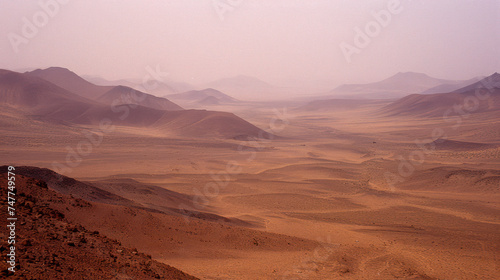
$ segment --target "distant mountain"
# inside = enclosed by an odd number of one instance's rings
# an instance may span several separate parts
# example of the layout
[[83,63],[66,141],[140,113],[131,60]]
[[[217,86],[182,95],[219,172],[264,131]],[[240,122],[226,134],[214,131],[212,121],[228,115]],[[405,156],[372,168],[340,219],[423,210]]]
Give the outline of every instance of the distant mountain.
[[484,78],[485,77],[476,77],[471,79],[462,81],[457,81],[453,83],[442,84],[428,89],[420,93],[423,94],[444,93],[452,92],[463,87],[467,86],[480,80]]
[[95,85],[102,86],[112,86],[123,85],[128,86],[133,88],[135,87],[131,84],[135,83],[131,81],[126,79],[112,80],[108,80],[98,76],[86,75],[82,75],[81,77],[87,81]]
[[206,105],[211,106],[216,105],[220,105],[221,103],[219,99],[213,96],[207,96],[207,97],[197,102],[201,105]]
[[364,84],[347,84],[339,86],[329,93],[334,98],[366,98],[370,99],[389,98],[396,98],[405,96],[410,94],[419,93],[430,88],[443,84],[453,83],[456,82],[447,80],[434,78],[422,73],[408,72],[401,72],[379,82]]
[[176,104],[165,98],[158,97],[141,92],[125,86],[114,86],[96,100],[104,104],[114,105],[116,106],[126,104],[132,104],[139,105],[159,110],[183,110],[183,108]]
[[97,85],[104,86],[113,86],[122,85],[130,87],[139,90],[147,91],[147,93],[158,96],[162,96],[193,90],[195,87],[187,83],[168,80],[157,81],[148,83],[148,85],[151,84],[146,90],[143,85],[143,81],[131,79],[109,80],[96,76],[83,76],[86,80]]
[[229,104],[238,102],[238,100],[217,90],[210,88],[200,90],[194,90],[181,93],[177,94],[169,95],[165,96],[165,97],[181,104],[189,104],[210,105]]
[[[414,94],[400,99],[382,108],[381,113],[385,115],[394,116],[405,116],[432,117],[441,117],[445,114],[449,116],[458,115],[461,113],[453,108],[456,104],[465,106],[468,100],[474,100],[476,104],[474,110],[467,110],[464,112],[473,114],[480,113],[489,113],[489,118],[500,118],[500,75],[496,73],[468,86],[450,93],[426,94]],[[484,95],[486,90],[489,94],[488,98],[483,99],[477,98],[476,94],[478,89],[482,90],[481,94]]]
[[454,92],[463,93],[471,91],[478,89],[496,89],[500,88],[500,74],[496,72],[495,73],[479,81],[459,89],[455,90],[454,91]]
[[72,93],[58,86],[40,78],[30,75],[13,72],[6,70],[0,70],[0,105],[13,107],[23,112],[27,115],[45,121],[60,123],[87,124],[99,124],[102,119],[110,119],[115,125],[134,126],[141,126],[150,125],[163,115],[164,111],[138,106],[132,110],[129,107],[127,117],[122,119],[123,113],[114,110],[111,106],[87,99]]
[[81,114],[93,106],[97,106],[97,102],[92,101],[70,92],[58,86],[40,78],[6,70],[0,70],[0,105],[12,107],[31,115],[39,115],[49,119],[71,119]]
[[[77,94],[83,97],[94,100],[107,105],[135,104],[154,109],[163,110],[181,110],[182,108],[176,104],[166,99],[157,97],[146,93],[141,92],[125,86],[99,86],[91,83],[66,68],[54,67],[44,69],[38,69],[31,72],[27,72],[26,75],[42,78],[69,91]],[[136,100],[135,96],[140,96],[141,100]]]
[[[163,107],[172,105],[167,99],[155,97],[150,95],[138,105],[131,106],[133,101],[120,99],[127,96],[131,89],[123,86],[116,86],[99,98],[99,102],[84,98],[41,78],[32,75],[19,73],[6,70],[0,70],[0,108],[15,108],[18,112],[23,112],[25,117],[56,123],[94,125],[98,125],[103,120],[110,121],[113,125],[124,126],[146,127],[156,129],[160,132],[173,136],[234,138],[239,139],[255,138],[266,134],[260,129],[237,116],[230,113],[201,110],[165,110],[155,109],[150,107]],[[102,104],[115,101],[119,102],[113,106]]]
[[26,72],[27,75],[32,76],[38,77],[57,85],[62,88],[86,98],[94,100],[98,98],[103,94],[111,89],[113,87],[108,87],[98,86],[89,82],[68,69],[59,67],[52,67],[45,69],[38,69],[30,72]]

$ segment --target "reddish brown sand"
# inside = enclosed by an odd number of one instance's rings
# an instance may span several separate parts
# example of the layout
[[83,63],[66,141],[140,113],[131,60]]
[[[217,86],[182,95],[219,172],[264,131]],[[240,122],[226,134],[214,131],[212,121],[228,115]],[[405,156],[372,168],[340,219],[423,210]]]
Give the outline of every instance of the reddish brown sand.
[[[69,208],[87,208],[93,206],[86,201],[59,194],[48,189],[45,182],[27,177],[17,175],[16,213],[17,221],[16,239],[17,263],[14,272],[8,271],[9,264],[4,261],[1,265],[1,277],[11,279],[159,279],[198,279],[169,266],[151,259],[151,256],[139,252],[134,248],[123,247],[119,241],[107,238],[97,231],[90,231],[78,223],[69,222],[65,217],[64,213],[53,208],[51,204],[63,204]],[[0,178],[2,186],[2,192],[7,193],[7,178],[4,173]],[[4,254],[10,251],[9,247],[2,243],[0,250]],[[7,240],[6,231],[1,231],[0,235],[3,240]],[[8,213],[2,211],[0,218],[5,221]],[[2,198],[2,203],[7,204],[7,199]]]
[[[274,123],[284,129],[272,132],[280,136],[269,139],[248,138],[237,140],[224,136],[240,134],[239,127],[225,122],[224,113],[214,113],[209,124],[223,122],[221,134],[206,134],[214,128],[200,119],[200,131],[186,128],[185,123],[169,122],[169,128],[177,125],[187,129],[176,131],[160,126],[116,126],[116,130],[104,134],[100,143],[72,167],[65,170],[64,175],[79,180],[66,179],[59,185],[55,175],[39,169],[24,169],[25,174],[44,181],[64,199],[47,202],[49,207],[64,214],[66,224],[80,224],[89,231],[99,231],[99,242],[105,237],[118,240],[124,248],[131,248],[201,279],[499,279],[500,225],[500,121],[494,99],[467,117],[461,116],[461,123],[445,121],[433,108],[432,114],[387,114],[388,109],[401,108],[401,103],[387,107],[388,102],[363,102],[358,105],[350,103],[348,110],[325,109],[317,110],[287,108],[287,122]],[[94,124],[61,124],[48,122],[21,115],[16,110],[5,108],[0,112],[2,165],[31,166],[53,169],[54,161],[64,165],[70,148],[74,150],[87,139],[83,131],[97,131]],[[281,111],[284,104],[271,103],[266,106],[251,104],[218,106],[218,110],[231,112],[253,125],[244,129],[244,133],[255,128],[270,129],[276,108]],[[422,149],[415,140],[428,142],[423,158],[414,158],[410,171],[399,167]],[[433,131],[443,131],[446,139],[432,139]],[[391,186],[386,179],[388,172],[398,177]],[[68,194],[80,199],[83,207],[75,204]],[[73,248],[65,253],[81,258]],[[99,245],[102,252],[111,248]]]

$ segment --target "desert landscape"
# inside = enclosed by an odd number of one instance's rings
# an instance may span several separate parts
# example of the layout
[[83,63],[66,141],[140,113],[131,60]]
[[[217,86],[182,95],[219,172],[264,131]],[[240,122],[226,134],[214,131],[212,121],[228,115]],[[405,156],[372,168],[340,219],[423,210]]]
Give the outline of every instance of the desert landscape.
[[[256,279],[412,279],[435,280],[500,279],[500,78],[497,52],[500,41],[490,36],[499,17],[493,11],[500,6],[494,0],[474,10],[466,0],[445,16],[458,25],[466,13],[485,16],[473,26],[490,28],[479,35],[468,30],[448,34],[450,42],[463,42],[454,53],[438,52],[445,30],[429,30],[428,25],[441,23],[444,4],[386,1],[363,5],[315,1],[265,5],[261,2],[213,1],[212,5],[179,1],[143,4],[142,24],[132,25],[124,19],[136,14],[138,4],[126,1],[103,1],[99,3],[52,1],[35,4],[0,3],[17,15],[34,11],[33,17],[24,17],[20,35],[5,31],[13,54],[0,53],[0,180],[1,192],[1,279]],[[333,32],[338,56],[331,60],[323,26],[331,20],[330,12],[339,16],[331,26],[348,26],[367,16],[366,27]],[[376,43],[412,45],[414,40],[403,36],[409,29],[426,39],[410,53],[398,47],[384,49]],[[485,55],[469,58],[461,54],[483,44]],[[50,50],[41,47],[40,42],[64,42]],[[202,24],[198,25],[180,15],[187,11]],[[131,70],[146,62],[142,77]],[[368,27],[378,23],[380,38]],[[424,13],[430,13],[427,19],[412,21]],[[38,23],[46,12],[47,27]],[[102,13],[103,6],[121,9]],[[93,24],[80,15],[93,15]],[[298,34],[283,32],[295,26]],[[157,59],[171,71],[161,70]],[[345,38],[354,38],[354,45],[348,45]],[[3,20],[11,29],[17,24]],[[49,36],[70,36],[66,40]],[[131,29],[121,33],[123,24]]]
[[[150,255],[155,265],[168,264],[201,279],[494,279],[498,277],[500,226],[499,215],[500,159],[500,75],[496,73],[476,83],[449,93],[411,95],[397,100],[334,99],[310,102],[292,107],[288,104],[244,102],[227,97],[225,103],[210,105],[229,112],[183,109],[168,101],[147,103],[149,95],[137,104],[118,103],[123,107],[134,105],[125,119],[120,119],[121,112],[113,112],[106,99],[88,94],[100,91],[105,97],[117,87],[103,89],[74,76],[73,84],[59,84],[76,74],[62,67],[24,73],[1,71],[2,163],[16,167],[17,191],[37,201],[25,215],[35,221],[38,208],[57,212],[65,219],[61,227],[79,226],[90,232],[96,232],[138,252]],[[474,95],[488,97],[467,110],[467,115],[451,112],[448,121],[441,116],[452,104],[467,105],[464,100]],[[34,262],[20,258],[20,272],[32,273],[34,268],[49,260]],[[39,241],[21,227],[18,238],[35,246]],[[45,263],[44,274],[56,273],[66,262],[60,259],[61,267]],[[80,83],[87,83],[88,92],[69,91]],[[115,273],[134,274],[134,270],[105,267]],[[184,99],[200,100],[200,96],[189,91]],[[3,189],[7,186],[7,166],[3,166]],[[74,242],[74,237],[65,237],[58,242]],[[45,230],[46,234],[60,234],[52,228]],[[107,120],[111,129],[102,127],[102,119]],[[112,255],[123,256],[106,247]],[[67,264],[76,272],[79,266]],[[165,103],[165,109],[153,108]]]

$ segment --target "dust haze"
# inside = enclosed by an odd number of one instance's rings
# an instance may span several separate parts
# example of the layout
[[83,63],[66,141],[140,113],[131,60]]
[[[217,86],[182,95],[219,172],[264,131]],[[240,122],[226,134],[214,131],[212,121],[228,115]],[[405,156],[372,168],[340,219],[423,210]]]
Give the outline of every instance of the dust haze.
[[500,71],[499,1],[300,1],[213,0],[207,1],[43,0],[39,1],[0,1],[0,183],[2,191],[1,275],[8,279],[397,279],[499,279],[500,201]]

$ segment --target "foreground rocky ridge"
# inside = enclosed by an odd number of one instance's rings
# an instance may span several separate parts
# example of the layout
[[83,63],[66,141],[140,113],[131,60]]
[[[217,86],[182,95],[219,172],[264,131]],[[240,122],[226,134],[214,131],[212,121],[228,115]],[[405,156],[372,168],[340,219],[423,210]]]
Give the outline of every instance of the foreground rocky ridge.
[[[139,252],[135,249],[125,248],[118,241],[107,238],[96,231],[91,232],[80,225],[69,222],[62,213],[50,207],[50,202],[64,200],[76,207],[87,207],[91,205],[86,201],[57,193],[47,188],[47,184],[43,181],[16,175],[17,190],[15,207],[18,220],[16,224],[16,273],[7,270],[9,266],[5,261],[1,262],[1,278],[11,276],[10,279],[152,279],[198,279],[179,270],[151,259],[151,256]],[[7,193],[7,181],[4,172],[0,177],[0,184],[2,188],[2,193]],[[6,243],[2,242],[0,249],[4,259],[8,249]],[[0,235],[1,240],[7,240],[7,230],[1,230]],[[6,221],[7,211],[0,211],[0,219]],[[7,205],[6,195],[2,195],[2,205]]]

